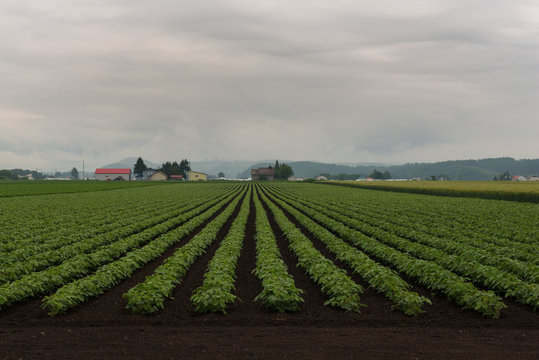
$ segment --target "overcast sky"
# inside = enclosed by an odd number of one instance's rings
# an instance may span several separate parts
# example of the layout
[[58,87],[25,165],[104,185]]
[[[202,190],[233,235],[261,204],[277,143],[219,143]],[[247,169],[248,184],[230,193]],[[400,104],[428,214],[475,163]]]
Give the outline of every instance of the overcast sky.
[[539,1],[475,0],[375,1],[349,0],[268,1],[248,0],[211,1],[145,0],[0,0],[0,169],[18,167],[43,169],[81,167],[84,159],[88,167],[97,167],[130,156],[139,156],[156,161],[188,159],[255,160],[261,159],[314,160],[328,162],[423,162],[504,156],[523,158],[539,158]]

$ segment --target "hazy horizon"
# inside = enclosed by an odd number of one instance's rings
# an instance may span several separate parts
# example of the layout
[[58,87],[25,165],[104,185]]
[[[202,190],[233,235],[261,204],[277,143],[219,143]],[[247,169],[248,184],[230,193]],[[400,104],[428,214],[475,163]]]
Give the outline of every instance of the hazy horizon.
[[227,0],[194,2],[162,0],[152,1],[89,0],[83,3],[64,0],[32,1],[1,2],[0,45],[0,169],[23,168],[43,170],[81,168],[95,168],[133,155],[161,161],[188,160],[256,161],[269,158],[332,163],[384,163],[395,164],[503,157],[519,159],[538,158],[539,104],[539,3],[527,0],[503,1],[382,0],[378,2],[341,0],[329,2],[319,0],[298,2]]

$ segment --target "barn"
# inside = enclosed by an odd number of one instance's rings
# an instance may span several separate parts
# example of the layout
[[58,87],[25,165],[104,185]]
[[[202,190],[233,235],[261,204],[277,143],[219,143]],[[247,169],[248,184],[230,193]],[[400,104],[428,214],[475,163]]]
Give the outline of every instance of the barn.
[[168,180],[168,178],[166,174],[161,171],[158,171],[154,173],[148,178],[148,180],[153,181],[164,181]]
[[274,180],[275,174],[275,169],[270,166],[271,167],[265,168],[251,169],[251,176],[252,180]]
[[100,168],[95,170],[95,176],[96,180],[103,180],[107,181],[118,180],[131,180],[131,173],[132,175],[131,169],[127,168],[118,169],[116,168]]
[[207,174],[199,172],[193,171],[189,171],[188,173],[187,180],[190,181],[207,181]]

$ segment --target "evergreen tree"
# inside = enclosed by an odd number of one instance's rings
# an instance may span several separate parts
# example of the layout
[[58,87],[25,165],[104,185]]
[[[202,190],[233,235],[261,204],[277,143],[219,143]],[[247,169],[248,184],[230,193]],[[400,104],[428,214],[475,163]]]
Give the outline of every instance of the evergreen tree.
[[147,167],[141,157],[139,157],[134,165],[134,173],[142,175],[142,174],[146,169],[147,171]]
[[191,169],[189,161],[187,159],[182,159],[179,165],[180,172],[180,176],[181,174],[185,179],[187,176],[187,174]]
[[77,167],[73,167],[73,169],[71,171],[71,179],[73,179],[78,180],[79,178],[79,173],[77,169],[75,168]]
[[391,179],[391,173],[388,171],[382,172],[375,169],[368,177],[375,179]]
[[188,159],[182,159],[179,164],[175,161],[171,163],[172,162],[167,162],[163,163],[159,171],[161,171],[167,175],[167,176],[174,175],[182,175],[185,179],[187,176],[187,172],[191,170]]

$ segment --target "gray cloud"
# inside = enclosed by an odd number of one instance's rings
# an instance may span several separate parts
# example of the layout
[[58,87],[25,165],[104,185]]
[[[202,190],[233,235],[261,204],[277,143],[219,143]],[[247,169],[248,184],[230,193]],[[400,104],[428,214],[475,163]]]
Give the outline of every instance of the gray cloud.
[[42,1],[8,1],[0,4],[0,74],[0,167],[70,167],[84,158],[96,166],[127,156],[140,155],[158,161],[173,159],[240,159],[283,158],[296,160],[408,162],[499,156],[537,157],[539,68],[539,6],[532,1],[378,1],[301,1],[297,2],[227,1],[89,1],[82,3],[63,0]]

